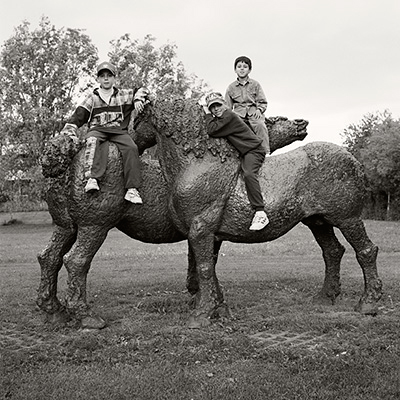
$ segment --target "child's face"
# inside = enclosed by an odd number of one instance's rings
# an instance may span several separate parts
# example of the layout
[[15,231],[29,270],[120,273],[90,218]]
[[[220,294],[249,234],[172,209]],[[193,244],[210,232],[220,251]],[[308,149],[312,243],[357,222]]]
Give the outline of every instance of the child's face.
[[221,104],[215,103],[211,105],[209,109],[211,113],[217,117],[221,117],[224,112],[228,107],[224,104]]
[[100,85],[101,88],[105,89],[109,89],[115,84],[115,80],[116,80],[115,76],[111,74],[111,72],[104,70],[105,71],[101,71],[100,75],[98,76],[97,81]]
[[251,70],[250,71],[249,65],[244,62],[240,61],[241,62],[238,62],[236,66],[235,71],[239,78],[245,78],[249,75]]

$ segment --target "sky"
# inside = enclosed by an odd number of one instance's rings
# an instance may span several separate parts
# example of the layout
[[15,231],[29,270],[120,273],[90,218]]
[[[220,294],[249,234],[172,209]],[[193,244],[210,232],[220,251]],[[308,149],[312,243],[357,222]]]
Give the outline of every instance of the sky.
[[129,33],[132,39],[142,40],[148,33],[156,38],[156,45],[173,44],[177,45],[177,60],[182,62],[187,72],[195,74],[209,85],[211,89],[224,93],[228,85],[236,79],[232,64],[237,56],[247,55],[254,65],[250,76],[261,84],[268,100],[267,116],[284,116],[290,119],[301,118],[309,121],[308,135],[303,143],[322,140],[340,144],[344,141],[341,134],[350,124],[359,124],[365,115],[388,110],[396,120],[400,117],[400,0],[394,0],[178,0],[119,0],[115,2],[102,0],[94,1],[62,0],[20,0],[7,3],[7,7],[3,7],[0,28],[0,45],[14,34],[14,29],[25,20],[30,22],[32,30],[37,28],[42,16],[46,16],[56,28],[66,27],[84,30],[98,49],[100,59],[105,61],[110,50],[109,42]]

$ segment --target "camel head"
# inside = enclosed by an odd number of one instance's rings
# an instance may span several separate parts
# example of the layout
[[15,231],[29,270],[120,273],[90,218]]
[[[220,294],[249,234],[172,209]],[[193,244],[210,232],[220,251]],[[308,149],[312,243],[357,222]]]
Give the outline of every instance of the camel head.
[[47,142],[41,160],[42,172],[45,177],[58,177],[65,173],[70,165],[73,158],[78,152],[81,146],[79,144],[75,144],[71,138],[63,134],[59,134]]
[[156,132],[155,128],[151,122],[151,115],[148,107],[146,107],[145,111],[136,118],[133,125],[133,131],[130,135],[138,147],[139,152],[140,156],[146,148],[147,149],[157,144],[156,139]]
[[290,120],[285,117],[277,116],[279,117],[270,117],[266,119],[266,124],[268,129],[270,140],[271,152],[288,145],[296,141],[302,141],[307,135],[307,131],[308,121],[301,119]]

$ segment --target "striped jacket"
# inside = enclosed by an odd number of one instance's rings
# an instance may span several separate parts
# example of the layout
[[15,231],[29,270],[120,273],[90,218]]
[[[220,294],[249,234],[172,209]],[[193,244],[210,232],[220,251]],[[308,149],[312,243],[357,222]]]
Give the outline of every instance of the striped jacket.
[[127,130],[131,116],[136,101],[144,101],[145,92],[143,88],[139,89],[119,89],[114,87],[114,91],[108,105],[100,96],[97,88],[92,93],[88,94],[67,122],[67,124],[75,124],[78,128],[87,123],[89,130],[93,130],[97,128],[116,128],[120,130]]

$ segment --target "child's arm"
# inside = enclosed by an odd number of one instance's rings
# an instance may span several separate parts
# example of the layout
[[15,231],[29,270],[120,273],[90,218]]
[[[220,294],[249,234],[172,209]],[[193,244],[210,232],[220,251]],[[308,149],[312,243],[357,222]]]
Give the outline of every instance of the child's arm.
[[229,109],[233,109],[233,102],[231,97],[229,93],[229,87],[228,87],[225,94],[225,102],[227,106]]
[[231,116],[226,110],[221,117],[213,117],[212,114],[206,114],[205,117],[206,126],[208,135],[215,138],[228,136],[231,133],[229,129],[225,129],[231,119]]
[[68,120],[67,124],[72,124],[76,126],[78,128],[82,126],[89,121],[90,113],[85,107],[79,106]]
[[148,98],[149,94],[149,90],[147,88],[141,87],[135,93],[134,91],[134,96],[133,101],[135,110],[139,113],[141,113],[144,109],[144,105],[148,102],[149,102]]
[[68,120],[67,122],[68,124],[72,124],[79,128],[89,121],[91,115],[90,115],[93,108],[93,96],[90,92],[85,98]]
[[268,103],[266,97],[262,88],[260,84],[258,84],[256,100],[256,104],[257,108],[262,114],[266,111]]
[[81,105],[77,107],[75,111],[67,121],[67,122],[61,131],[61,133],[70,137],[76,144],[79,140],[77,136],[77,129],[87,123],[90,117],[90,111],[92,107],[92,101],[93,103],[92,95],[87,96]]

